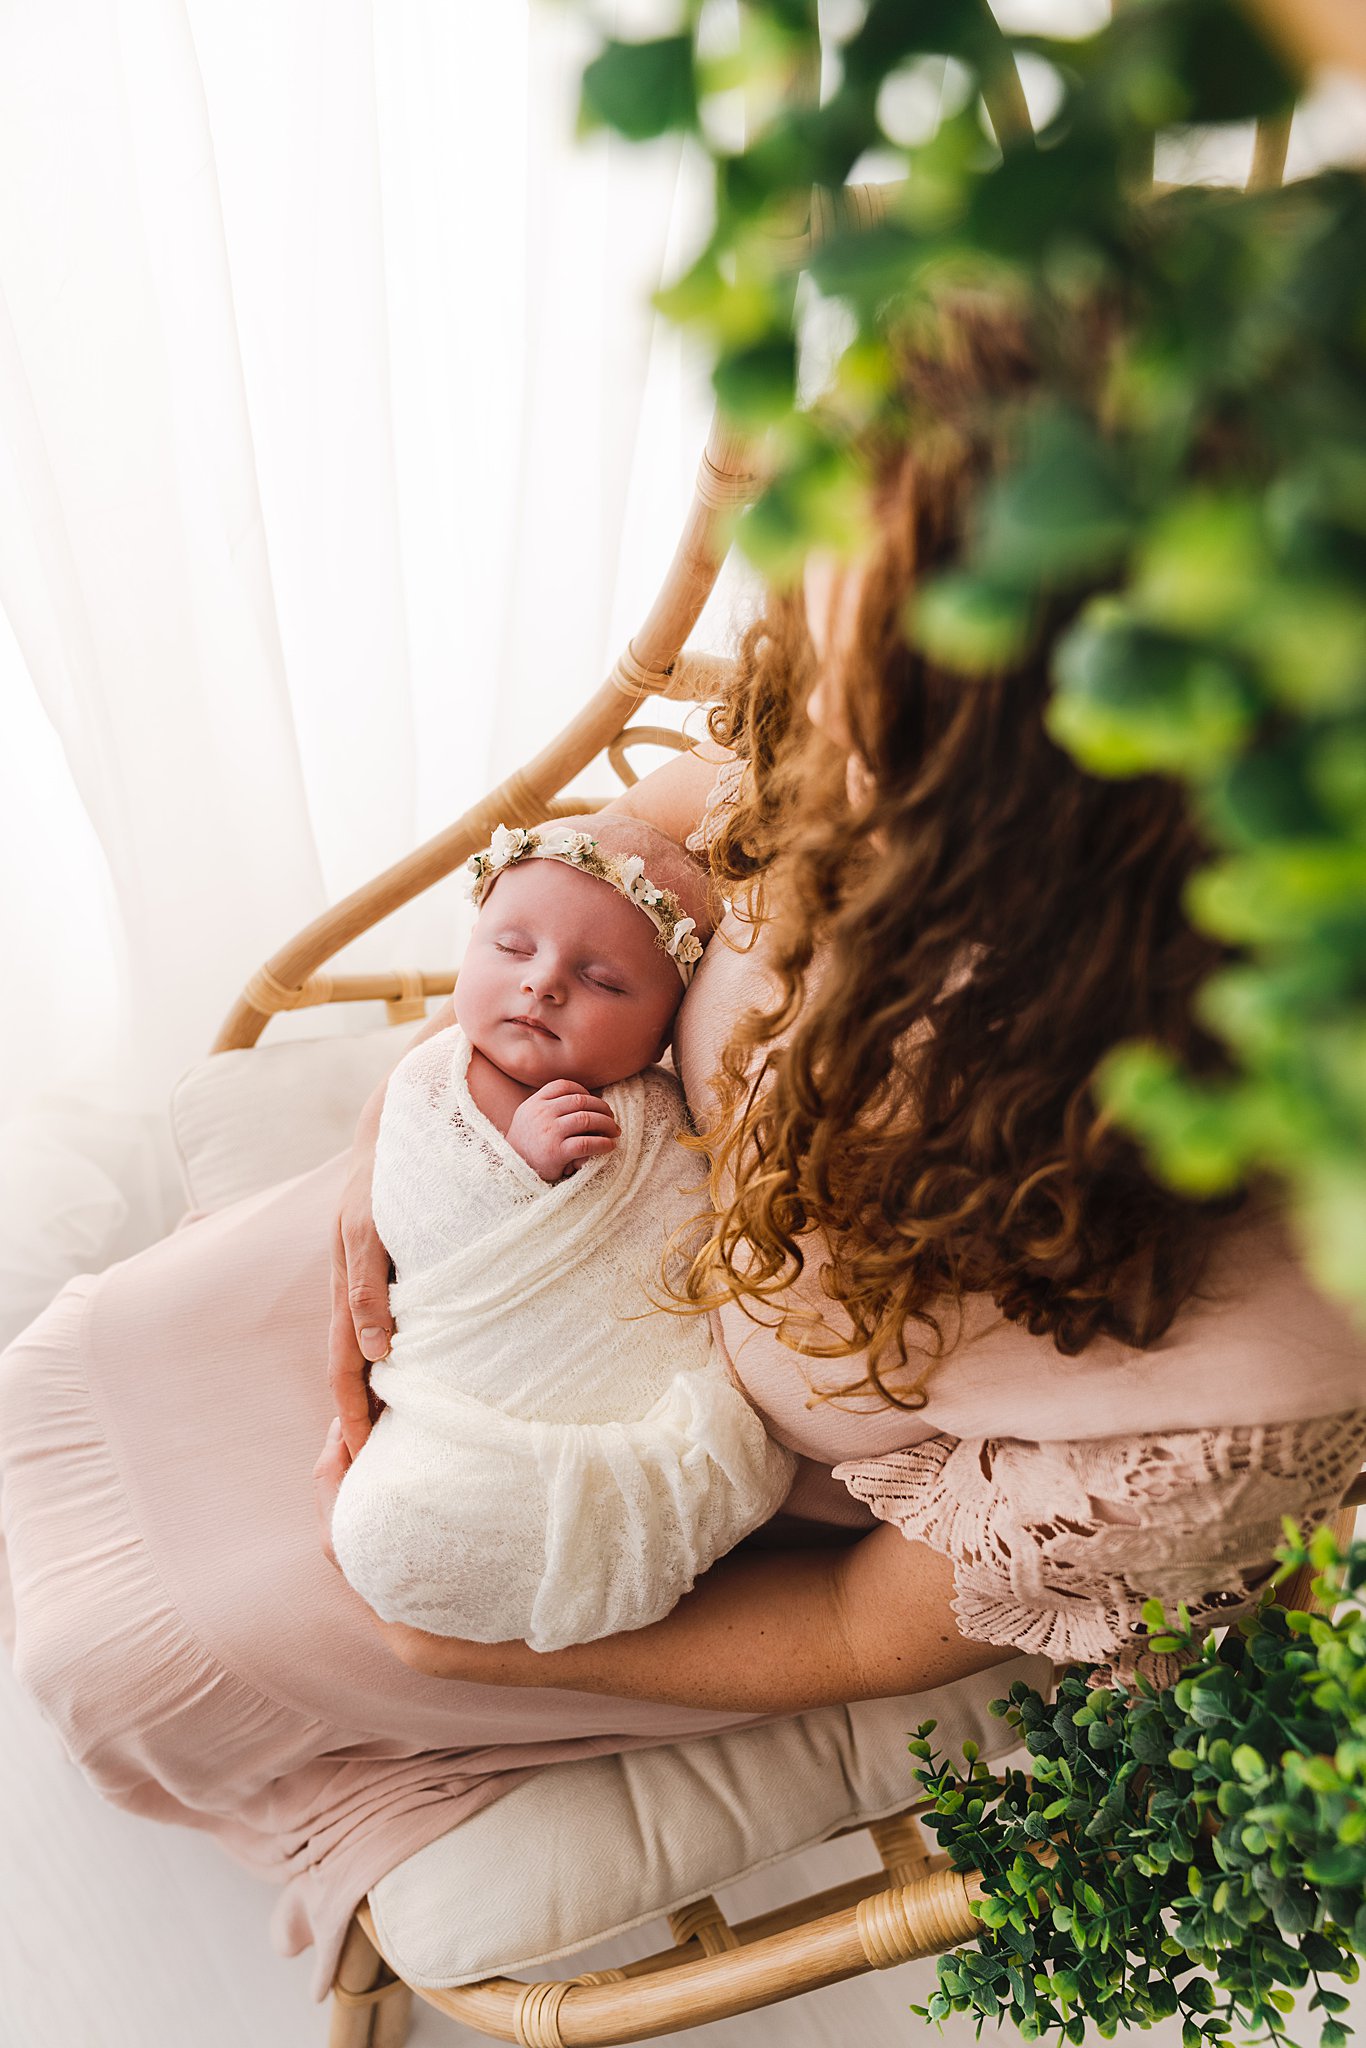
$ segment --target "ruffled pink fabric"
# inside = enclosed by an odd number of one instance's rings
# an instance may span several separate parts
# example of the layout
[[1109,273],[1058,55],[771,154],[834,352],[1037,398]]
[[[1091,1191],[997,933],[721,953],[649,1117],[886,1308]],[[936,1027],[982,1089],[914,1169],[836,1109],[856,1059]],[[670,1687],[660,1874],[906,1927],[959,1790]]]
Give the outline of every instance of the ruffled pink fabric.
[[346,1164],[343,1159],[189,1227],[105,1275],[75,1280],[0,1358],[0,1498],[9,1577],[0,1607],[18,1675],[75,1761],[104,1796],[129,1811],[211,1832],[233,1855],[282,1887],[272,1934],[286,1954],[316,1943],[315,1994],[325,1996],[352,1909],[386,1871],[548,1762],[658,1743],[750,1718],[567,1693],[457,1685],[409,1672],[386,1652],[363,1605],[323,1559],[313,1522],[310,1471],[330,1416],[325,1370],[328,1240]]

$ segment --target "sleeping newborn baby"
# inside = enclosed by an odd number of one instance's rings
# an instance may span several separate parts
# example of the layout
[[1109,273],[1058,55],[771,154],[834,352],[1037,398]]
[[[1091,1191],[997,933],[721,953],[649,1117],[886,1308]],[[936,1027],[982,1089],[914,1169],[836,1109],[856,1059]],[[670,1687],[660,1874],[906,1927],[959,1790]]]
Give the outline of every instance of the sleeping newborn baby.
[[697,1170],[677,1142],[686,1117],[678,1083],[657,1066],[708,929],[704,880],[673,842],[638,820],[614,816],[498,833],[469,866],[479,917],[456,984],[456,1024],[406,1054],[388,1083],[374,1166],[373,1217],[394,1263],[392,1350],[371,1379],[386,1408],[341,1486],[331,1530],[345,1577],[383,1619],[481,1642],[522,1639],[542,1652],[645,1625],[665,1615],[703,1570],[781,1505],[794,1468],[729,1379],[704,1318],[654,1308],[667,1237],[697,1206],[683,1190]]

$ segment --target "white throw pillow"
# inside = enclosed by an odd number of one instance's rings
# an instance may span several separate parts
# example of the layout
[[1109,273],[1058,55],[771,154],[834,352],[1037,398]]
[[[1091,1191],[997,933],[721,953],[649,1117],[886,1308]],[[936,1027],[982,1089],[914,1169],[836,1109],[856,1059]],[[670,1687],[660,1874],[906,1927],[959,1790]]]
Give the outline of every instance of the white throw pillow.
[[407,1983],[451,1988],[489,1975],[535,1970],[653,1919],[858,1824],[906,1808],[919,1794],[906,1742],[921,1720],[937,1720],[936,1745],[955,1757],[970,1738],[988,1760],[1011,1750],[1017,1738],[988,1708],[1018,1679],[1045,1688],[1051,1668],[1043,1658],[1020,1658],[922,1695],[818,1709],[782,1720],[661,1747],[551,1765],[394,1868],[368,1894],[382,1950]]
[[320,1164],[350,1145],[361,1110],[377,1083],[392,1070],[420,1026],[409,1023],[366,1033],[322,1039],[290,1040],[214,1055],[190,1068],[176,1085],[171,1102],[172,1128],[188,1203],[193,1210],[212,1211]]

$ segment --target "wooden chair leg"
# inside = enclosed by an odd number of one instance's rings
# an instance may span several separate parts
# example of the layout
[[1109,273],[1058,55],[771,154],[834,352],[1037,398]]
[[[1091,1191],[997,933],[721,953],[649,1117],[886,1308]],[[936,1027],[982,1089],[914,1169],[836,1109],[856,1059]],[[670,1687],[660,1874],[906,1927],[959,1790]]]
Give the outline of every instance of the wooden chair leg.
[[411,2022],[412,1991],[389,1969],[358,1922],[353,1919],[344,1943],[333,1987],[329,2048],[403,2048]]

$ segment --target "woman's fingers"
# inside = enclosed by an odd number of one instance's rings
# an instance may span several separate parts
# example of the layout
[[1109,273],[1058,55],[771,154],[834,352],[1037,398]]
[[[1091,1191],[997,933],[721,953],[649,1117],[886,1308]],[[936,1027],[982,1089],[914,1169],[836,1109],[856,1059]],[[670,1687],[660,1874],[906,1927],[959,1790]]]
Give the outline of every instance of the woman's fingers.
[[389,1353],[391,1320],[388,1303],[388,1255],[371,1221],[364,1227],[339,1224],[333,1243],[332,1294],[328,1368],[329,1385],[345,1442],[352,1456],[359,1452],[367,1438],[379,1406],[370,1393],[367,1377],[369,1361]]
[[392,1320],[389,1305],[389,1255],[367,1210],[362,1218],[343,1222],[342,1236],[347,1278],[347,1298],[358,1346],[363,1358],[374,1364],[388,1355],[392,1331]]
[[314,1479],[331,1479],[333,1495],[353,1460],[341,1432],[340,1418],[334,1417],[329,1427],[322,1450],[315,1462]]
[[337,1562],[331,1539],[331,1527],[338,1491],[352,1460],[343,1437],[340,1419],[334,1418],[313,1472],[315,1503],[321,1545],[328,1560],[336,1567]]

